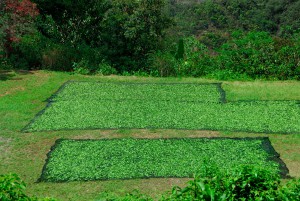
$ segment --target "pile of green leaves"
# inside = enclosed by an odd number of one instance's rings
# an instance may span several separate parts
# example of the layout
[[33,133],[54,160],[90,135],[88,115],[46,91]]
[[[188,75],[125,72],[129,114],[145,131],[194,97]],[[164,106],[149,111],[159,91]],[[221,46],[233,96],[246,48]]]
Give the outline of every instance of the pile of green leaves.
[[300,133],[300,108],[296,101],[259,101],[220,103],[221,97],[220,91],[218,91],[216,85],[175,84],[171,85],[149,84],[115,84],[93,83],[86,82],[80,83],[73,82],[69,84],[59,93],[52,97],[51,102],[45,110],[37,116],[35,120],[24,129],[25,132],[52,130],[77,129],[107,129],[130,128],[153,128],[176,129],[222,130],[225,131],[240,131],[273,133]]
[[56,94],[51,98],[51,101],[82,101],[86,100],[90,101],[95,100],[97,101],[102,100],[120,101],[121,100],[134,100],[157,101],[176,101],[199,102],[210,102],[217,103],[222,101],[220,91],[220,84],[192,84],[188,83],[184,84],[180,84],[172,83],[174,84],[136,83],[112,83],[90,82],[68,82],[63,86],[63,90]]
[[[200,138],[166,139],[132,139],[77,140],[58,140],[49,154],[41,176],[40,181],[59,182],[65,181],[88,180],[122,179],[141,178],[170,177],[192,177],[194,172],[200,172],[204,175],[209,175],[217,170],[221,172],[231,172],[243,165],[251,165],[260,166],[274,174],[279,174],[281,166],[275,161],[278,161],[278,155],[272,148],[267,138],[243,138],[239,139],[221,138]],[[208,172],[206,167],[210,167]]]

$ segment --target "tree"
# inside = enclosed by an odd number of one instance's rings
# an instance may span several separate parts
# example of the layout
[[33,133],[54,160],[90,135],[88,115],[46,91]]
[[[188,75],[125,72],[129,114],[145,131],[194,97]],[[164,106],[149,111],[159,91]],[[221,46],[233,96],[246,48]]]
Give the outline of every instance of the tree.
[[108,9],[102,22],[102,41],[106,52],[109,52],[109,56],[113,61],[117,61],[120,65],[125,67],[128,71],[134,70],[138,70],[143,63],[147,54],[158,49],[162,39],[164,36],[164,31],[171,25],[171,21],[164,12],[165,1],[161,0],[112,0],[112,7]]
[[170,21],[164,12],[165,0],[80,0],[76,1],[64,0],[36,0],[41,11],[42,21],[39,25],[39,30],[46,36],[65,46],[71,46],[79,51],[82,44],[96,50],[109,62],[117,66],[118,70],[124,70],[128,71],[135,70],[139,70],[141,66],[138,64],[145,64],[143,60],[149,52],[157,50],[164,35],[164,30],[170,25]]
[[13,50],[12,44],[20,41],[23,35],[30,33],[34,31],[34,19],[40,14],[35,4],[28,0],[5,0],[1,2],[0,9],[1,14],[0,21],[2,29],[0,31],[1,43],[5,52],[7,58]]
[[300,7],[300,1],[296,1],[292,3],[287,7],[287,8],[282,14],[280,17],[280,30],[283,35],[288,35],[288,36],[295,33],[299,33],[300,31],[300,15],[299,11]]

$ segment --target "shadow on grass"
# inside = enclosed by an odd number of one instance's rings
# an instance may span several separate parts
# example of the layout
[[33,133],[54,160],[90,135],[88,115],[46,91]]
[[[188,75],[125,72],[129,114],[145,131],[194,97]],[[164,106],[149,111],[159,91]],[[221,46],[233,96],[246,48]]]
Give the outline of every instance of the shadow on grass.
[[24,70],[15,70],[17,71],[9,70],[0,70],[0,81],[15,80],[20,80],[23,78],[17,78],[14,76],[21,75],[33,74],[32,72]]

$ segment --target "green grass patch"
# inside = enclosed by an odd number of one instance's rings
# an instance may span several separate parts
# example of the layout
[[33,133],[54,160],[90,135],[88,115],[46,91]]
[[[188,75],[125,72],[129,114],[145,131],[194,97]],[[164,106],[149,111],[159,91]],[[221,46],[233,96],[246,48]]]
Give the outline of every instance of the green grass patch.
[[81,82],[70,82],[65,85],[52,97],[46,109],[39,113],[32,123],[31,123],[23,130],[27,132],[38,131],[65,130],[74,129],[117,129],[144,128],[183,129],[233,131],[255,132],[262,133],[300,133],[300,108],[297,101],[243,101],[231,102],[224,104],[220,100],[224,99],[225,95],[218,84],[153,84],[113,83]]
[[77,140],[58,140],[48,155],[47,163],[45,164],[40,181],[60,182],[65,181],[88,180],[122,179],[164,177],[192,177],[193,173],[200,172],[202,168],[208,167],[211,172],[218,170],[231,172],[242,165],[253,165],[262,167],[271,172],[278,174],[281,167],[281,173],[286,174],[287,170],[281,161],[279,165],[279,157],[272,147],[268,138],[241,138],[237,139],[227,138],[206,138],[140,139],[129,139]]

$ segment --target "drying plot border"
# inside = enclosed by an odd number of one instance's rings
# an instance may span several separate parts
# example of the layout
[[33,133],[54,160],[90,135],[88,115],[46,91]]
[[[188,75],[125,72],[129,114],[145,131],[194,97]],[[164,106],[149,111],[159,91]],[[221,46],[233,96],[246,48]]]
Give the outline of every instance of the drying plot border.
[[[275,150],[270,141],[268,137],[256,137],[252,138],[248,137],[244,138],[233,138],[219,137],[215,137],[209,138],[205,137],[203,138],[152,138],[154,139],[146,138],[140,138],[136,139],[130,138],[129,139],[140,141],[138,140],[170,140],[168,141],[177,140],[186,140],[184,139],[191,140],[195,139],[222,140],[245,140],[243,141],[259,140],[262,142],[261,145],[262,150],[266,152],[270,156],[265,160],[272,161],[278,164],[279,173],[282,178],[290,178],[288,169],[285,163],[281,159],[279,154]],[[113,138],[115,139],[60,139],[56,140],[55,144],[51,148],[51,150],[47,153],[47,157],[44,164],[40,178],[39,177],[38,182],[58,182],[83,181],[108,180],[116,180],[114,179],[121,180],[135,179],[158,178],[188,178],[185,176],[179,177],[174,175],[158,176],[133,177],[115,178],[109,178],[81,179],[83,178],[73,180],[63,179],[52,180],[48,180],[45,175],[47,174],[47,166],[49,161],[52,157],[52,152],[64,141],[84,142],[91,141],[115,141],[119,140],[120,141],[125,139]],[[191,175],[193,174],[195,173],[191,173]]]
[[64,83],[63,83],[56,92],[51,95],[45,102],[47,102],[46,106],[42,110],[38,112],[32,120],[30,120],[30,121],[22,130],[21,128],[21,132],[25,132],[26,133],[29,127],[34,123],[36,119],[43,115],[46,110],[50,107],[51,107],[53,101],[52,100],[52,99],[55,95],[59,93],[65,88],[67,84],[71,83],[73,81],[68,81]]

